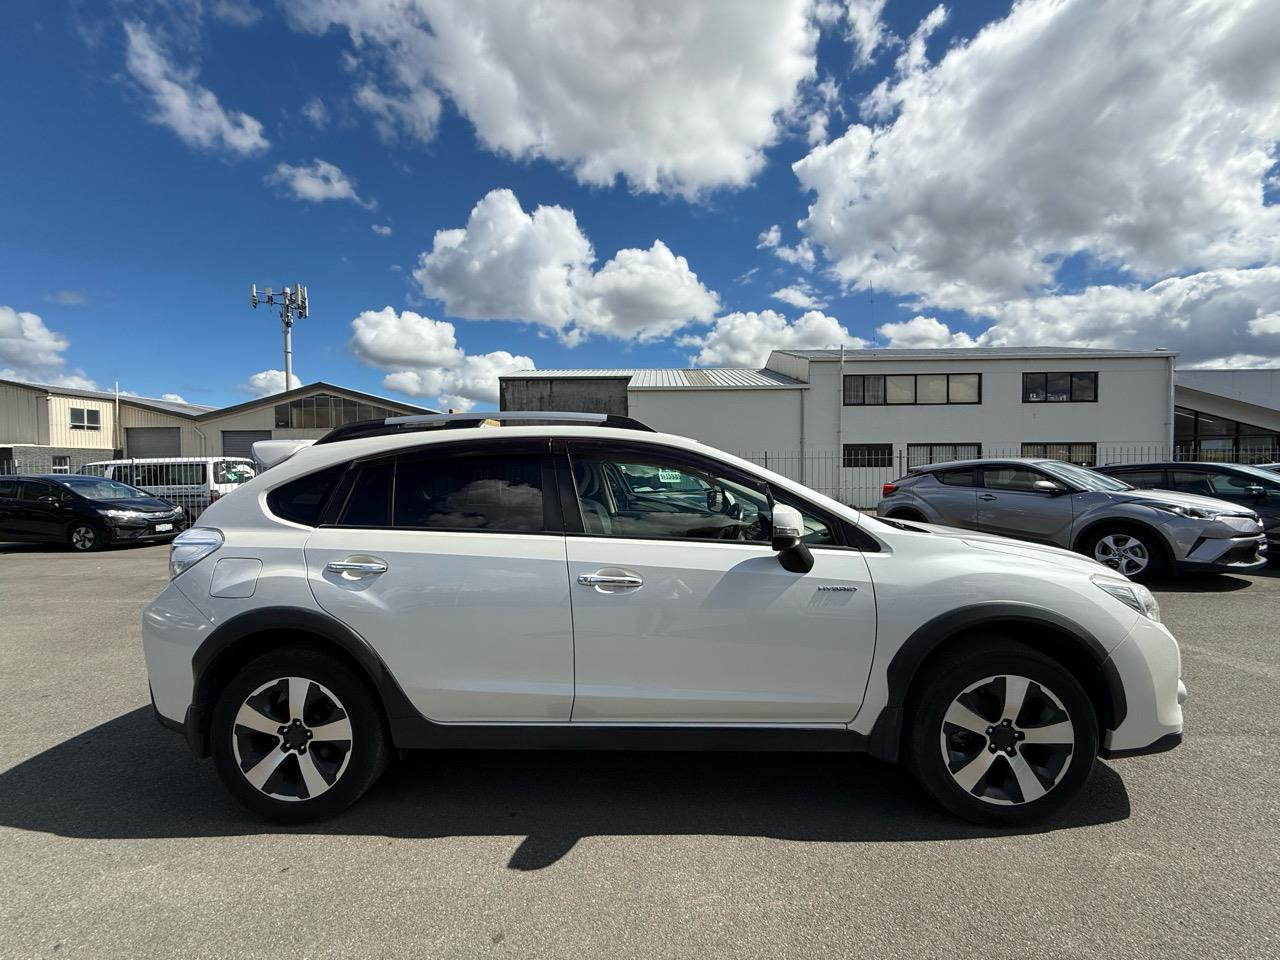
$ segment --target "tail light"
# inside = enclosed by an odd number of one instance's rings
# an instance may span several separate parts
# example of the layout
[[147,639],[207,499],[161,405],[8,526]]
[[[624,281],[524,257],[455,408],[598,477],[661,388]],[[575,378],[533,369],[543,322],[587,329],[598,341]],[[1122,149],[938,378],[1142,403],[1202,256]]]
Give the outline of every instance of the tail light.
[[898,487],[895,483],[890,482],[882,484],[882,497],[887,497],[897,491]]

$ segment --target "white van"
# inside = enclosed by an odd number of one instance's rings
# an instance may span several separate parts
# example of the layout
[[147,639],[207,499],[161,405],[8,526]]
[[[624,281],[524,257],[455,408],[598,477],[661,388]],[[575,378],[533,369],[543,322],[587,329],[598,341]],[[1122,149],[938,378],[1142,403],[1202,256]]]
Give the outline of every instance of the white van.
[[182,506],[192,521],[213,502],[255,476],[257,471],[252,460],[238,457],[174,457],[162,458],[110,460],[87,464],[81,469],[81,473],[105,477],[135,486]]

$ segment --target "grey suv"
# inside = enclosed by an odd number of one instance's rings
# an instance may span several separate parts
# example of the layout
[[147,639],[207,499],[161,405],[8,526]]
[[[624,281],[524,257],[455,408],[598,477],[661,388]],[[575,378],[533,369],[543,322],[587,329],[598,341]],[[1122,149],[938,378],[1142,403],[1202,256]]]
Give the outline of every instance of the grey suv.
[[1135,580],[1152,581],[1167,572],[1245,572],[1265,565],[1267,547],[1259,517],[1253,510],[1210,497],[1156,490],[1139,490],[1122,481],[1085,468],[1055,460],[1011,459],[939,463],[921,467],[885,486],[876,512],[881,518],[942,524],[1054,545],[1083,553]]

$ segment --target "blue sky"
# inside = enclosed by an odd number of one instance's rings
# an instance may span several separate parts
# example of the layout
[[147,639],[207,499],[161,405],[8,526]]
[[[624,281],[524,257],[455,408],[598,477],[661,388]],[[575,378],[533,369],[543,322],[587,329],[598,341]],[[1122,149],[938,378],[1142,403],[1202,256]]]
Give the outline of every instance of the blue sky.
[[[295,329],[295,372],[371,391],[460,406],[491,404],[496,371],[519,368],[759,363],[770,346],[1062,343],[1177,348],[1188,364],[1272,365],[1280,354],[1276,141],[1280,136],[1276,5],[1221,2],[1190,17],[1179,4],[1028,3],[1011,17],[1008,4],[771,0],[754,11],[711,3],[677,22],[628,3],[533,3],[552,27],[527,39],[496,4],[360,0],[303,7],[298,0],[188,0],[69,4],[16,0],[0,16],[0,124],[0,375],[86,383],[219,405],[246,399],[256,374],[281,367],[278,322],[248,305],[248,285],[309,284],[313,315]],[[572,220],[538,217],[540,206],[571,212]],[[436,231],[460,230],[476,228],[442,245]]]

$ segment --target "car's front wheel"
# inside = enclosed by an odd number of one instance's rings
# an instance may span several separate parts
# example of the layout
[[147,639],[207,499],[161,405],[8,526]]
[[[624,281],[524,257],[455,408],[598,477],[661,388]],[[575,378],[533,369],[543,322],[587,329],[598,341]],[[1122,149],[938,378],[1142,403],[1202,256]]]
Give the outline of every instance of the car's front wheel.
[[966,643],[927,665],[913,696],[907,731],[906,760],[919,782],[939,803],[966,819],[985,824],[1024,824],[1043,818],[1071,799],[1085,783],[1098,751],[1098,726],[1090,698],[1075,677],[1058,662],[1013,640],[995,639],[972,645]]
[[224,784],[241,803],[260,816],[284,822],[304,822],[334,816],[359,798],[376,780],[388,764],[391,746],[374,697],[365,684],[341,661],[309,648],[289,647],[265,655],[244,666],[225,687],[215,706],[211,733],[214,762]]
[[103,537],[99,527],[87,522],[77,522],[72,525],[68,532],[68,543],[72,550],[79,552],[92,552],[101,548],[103,544]]
[[1165,574],[1166,564],[1163,548],[1158,539],[1158,534],[1138,527],[1124,526],[1112,526],[1095,530],[1088,534],[1081,545],[1080,552],[1108,566],[1132,580],[1147,583],[1157,580]]

